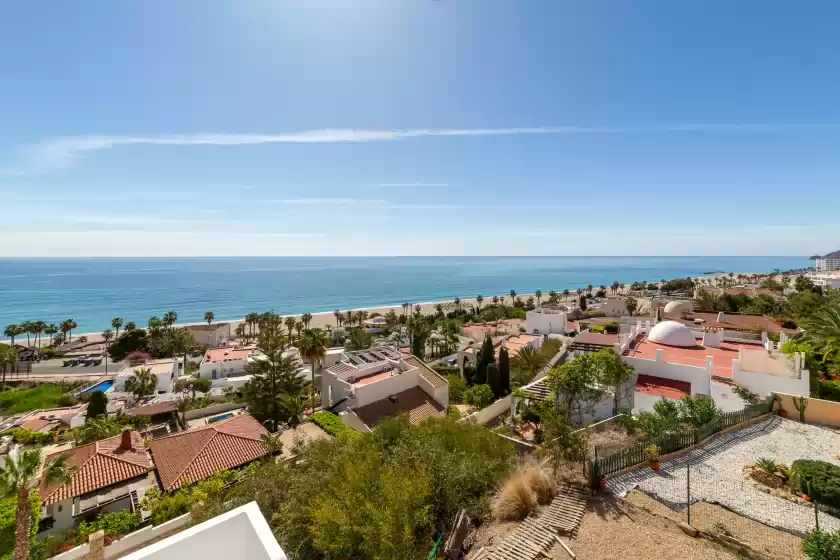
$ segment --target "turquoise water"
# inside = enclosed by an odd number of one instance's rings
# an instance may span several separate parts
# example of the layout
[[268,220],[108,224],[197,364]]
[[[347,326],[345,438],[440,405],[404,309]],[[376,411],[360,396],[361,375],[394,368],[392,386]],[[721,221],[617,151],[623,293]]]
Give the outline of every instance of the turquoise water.
[[179,322],[201,322],[205,311],[213,311],[217,320],[242,318],[246,313],[272,309],[281,314],[315,313],[375,306],[395,305],[508,293],[512,288],[521,293],[569,289],[592,285],[687,277],[715,271],[758,272],[804,268],[812,265],[806,257],[421,257],[300,258],[249,257],[241,258],[102,259],[0,259],[0,331],[4,325],[33,319],[56,323],[71,317],[80,325],[75,332],[97,332],[110,327],[111,317],[119,316],[143,326],[150,316],[176,310]]
[[229,413],[225,414],[208,419],[207,423],[213,423],[230,418],[234,416],[233,413]]
[[87,394],[98,390],[106,392],[113,386],[115,380],[105,380],[85,390],[82,394]]

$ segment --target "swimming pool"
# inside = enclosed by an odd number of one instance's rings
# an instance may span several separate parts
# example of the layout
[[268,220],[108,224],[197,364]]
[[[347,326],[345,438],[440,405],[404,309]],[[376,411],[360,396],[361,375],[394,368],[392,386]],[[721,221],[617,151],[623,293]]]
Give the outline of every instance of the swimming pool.
[[87,394],[98,390],[106,392],[114,385],[114,380],[105,380],[83,391],[82,394]]
[[226,414],[225,414],[208,419],[208,424],[211,423],[217,422],[234,416],[234,414],[232,413],[228,413]]

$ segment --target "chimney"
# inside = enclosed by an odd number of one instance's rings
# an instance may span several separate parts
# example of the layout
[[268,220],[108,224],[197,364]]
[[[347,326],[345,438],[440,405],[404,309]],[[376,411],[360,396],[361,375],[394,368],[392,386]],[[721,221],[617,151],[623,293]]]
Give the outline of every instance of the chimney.
[[121,440],[120,444],[119,449],[127,451],[131,450],[133,446],[132,443],[131,431],[129,428],[125,428],[121,434]]
[[717,316],[717,322],[719,323],[723,323],[724,315],[724,313],[723,312],[719,312]]

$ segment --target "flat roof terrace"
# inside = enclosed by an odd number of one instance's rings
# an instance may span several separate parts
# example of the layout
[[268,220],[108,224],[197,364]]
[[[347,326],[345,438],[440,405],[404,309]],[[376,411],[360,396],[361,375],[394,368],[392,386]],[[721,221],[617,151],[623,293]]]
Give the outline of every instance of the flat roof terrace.
[[752,350],[763,350],[762,345],[743,343],[723,342],[720,348],[705,347],[698,343],[695,347],[674,347],[653,342],[645,335],[636,339],[625,352],[624,356],[651,360],[655,360],[658,348],[663,351],[663,360],[668,363],[705,368],[706,356],[712,356],[713,362],[713,374],[719,377],[732,379],[732,360],[739,358],[739,349]]

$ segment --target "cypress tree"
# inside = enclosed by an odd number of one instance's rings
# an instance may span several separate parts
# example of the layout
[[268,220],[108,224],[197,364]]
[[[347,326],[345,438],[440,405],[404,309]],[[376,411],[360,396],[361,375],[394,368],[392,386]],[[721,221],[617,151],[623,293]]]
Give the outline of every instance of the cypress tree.
[[486,336],[478,355],[476,367],[476,375],[475,384],[487,384],[487,366],[495,361],[494,351],[492,341],[489,335]]
[[498,396],[503,396],[510,393],[510,363],[508,351],[505,347],[500,348],[498,367],[501,389],[501,394]]
[[496,399],[500,398],[503,395],[499,369],[494,361],[487,366],[487,382],[491,389]]

